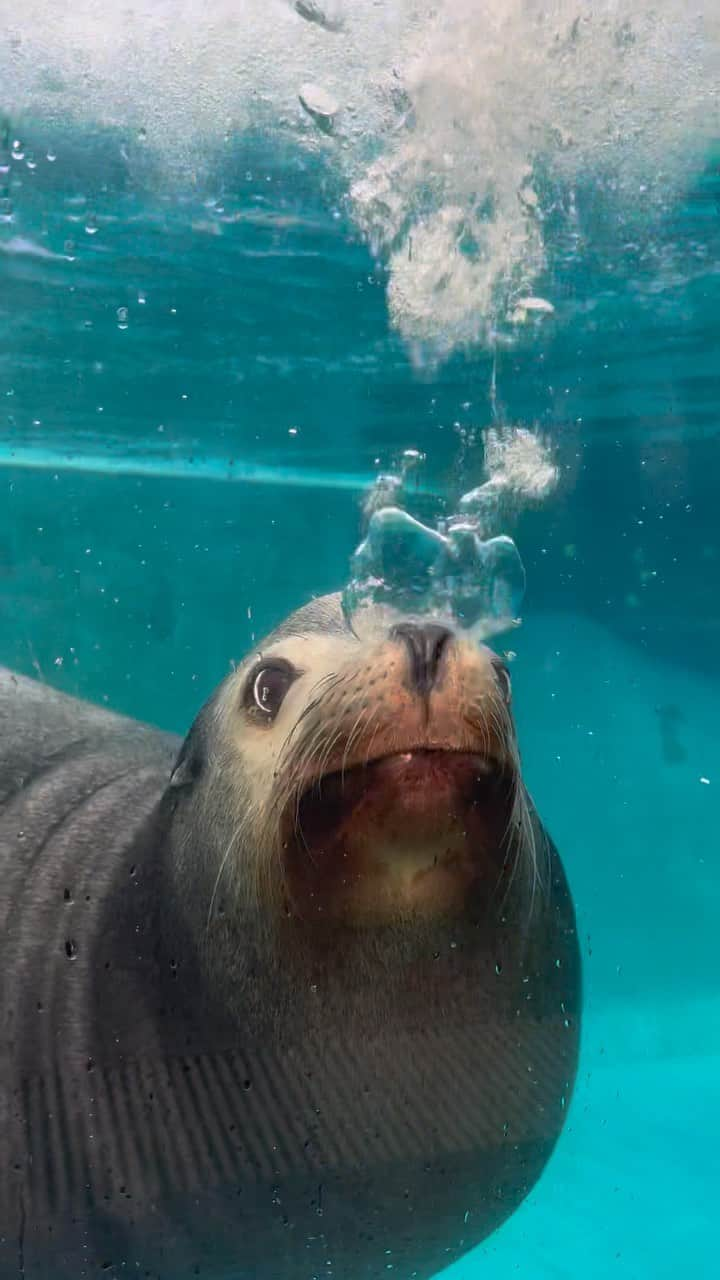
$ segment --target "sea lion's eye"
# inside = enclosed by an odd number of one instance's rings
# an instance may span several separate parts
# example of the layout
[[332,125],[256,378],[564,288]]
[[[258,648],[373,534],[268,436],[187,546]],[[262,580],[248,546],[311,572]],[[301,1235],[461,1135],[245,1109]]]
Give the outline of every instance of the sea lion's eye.
[[260,664],[253,669],[248,678],[245,690],[244,701],[246,709],[257,719],[271,721],[277,714],[288,690],[299,674],[289,662],[279,659],[272,662]]

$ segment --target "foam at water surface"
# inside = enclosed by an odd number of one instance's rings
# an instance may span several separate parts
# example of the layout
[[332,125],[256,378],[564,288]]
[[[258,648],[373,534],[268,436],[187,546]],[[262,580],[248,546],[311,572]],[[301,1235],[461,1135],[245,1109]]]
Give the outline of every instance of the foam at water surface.
[[[192,178],[232,140],[252,125],[296,136],[299,147],[323,148],[346,185],[356,223],[390,265],[388,296],[392,320],[420,356],[444,354],[471,343],[515,337],[525,324],[552,323],[551,311],[520,305],[550,264],[549,241],[560,226],[573,249],[581,249],[585,230],[575,193],[591,175],[599,198],[608,202],[618,246],[648,229],[667,201],[701,163],[714,122],[720,54],[720,14],[714,0],[660,0],[651,8],[639,0],[597,0],[591,5],[568,0],[440,0],[432,5],[406,0],[378,4],[373,0],[217,0],[145,0],[144,4],[110,7],[96,0],[73,0],[72,13],[31,0],[19,8],[5,0],[0,49],[0,106],[21,128],[23,118],[41,119],[55,135],[69,123],[118,126],[128,155],[149,148],[170,172]],[[308,100],[338,104],[336,113],[307,111]]]

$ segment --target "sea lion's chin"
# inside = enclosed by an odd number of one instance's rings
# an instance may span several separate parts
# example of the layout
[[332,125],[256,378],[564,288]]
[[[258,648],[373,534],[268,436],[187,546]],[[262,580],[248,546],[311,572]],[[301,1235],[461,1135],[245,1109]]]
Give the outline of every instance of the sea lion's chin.
[[375,927],[412,917],[434,919],[461,915],[470,904],[496,896],[506,868],[516,780],[512,771],[487,756],[460,751],[418,749],[394,754],[318,778],[283,818],[283,847],[290,914],[317,922],[322,919],[357,927]]

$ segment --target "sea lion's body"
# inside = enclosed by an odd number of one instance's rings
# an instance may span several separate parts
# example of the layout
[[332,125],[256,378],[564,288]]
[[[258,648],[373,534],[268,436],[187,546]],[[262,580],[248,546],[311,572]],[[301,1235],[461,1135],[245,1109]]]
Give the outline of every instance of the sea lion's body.
[[[309,1280],[315,1276],[367,1280],[386,1275],[429,1277],[483,1239],[517,1205],[539,1176],[562,1126],[576,1067],[579,1018],[579,963],[572,905],[558,856],[550,845],[542,907],[526,916],[523,892],[484,923],[427,926],[428,952],[415,954],[386,998],[374,967],[386,943],[373,941],[363,973],[336,965],[326,939],[317,974],[332,966],[334,985],[298,984],[292,965],[268,980],[261,946],[248,937],[249,962],[241,994],[230,1001],[208,962],[187,895],[187,864],[178,879],[178,823],[184,845],[201,803],[185,775],[167,789],[180,741],[3,672],[0,676],[0,877],[2,1041],[0,1048],[0,1125],[4,1170],[0,1188],[0,1277],[155,1275],[177,1280],[196,1275],[252,1280]],[[288,911],[278,945],[293,948],[303,928]],[[201,911],[211,929],[215,896]]]

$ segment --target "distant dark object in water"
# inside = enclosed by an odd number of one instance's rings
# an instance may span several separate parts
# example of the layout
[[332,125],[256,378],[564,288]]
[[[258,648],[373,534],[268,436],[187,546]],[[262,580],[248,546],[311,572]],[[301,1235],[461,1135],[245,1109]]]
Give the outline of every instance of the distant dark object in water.
[[682,725],[684,718],[682,711],[675,705],[664,705],[655,709],[659,722],[663,758],[667,764],[676,764],[684,762],[687,758],[687,754],[678,737],[678,729]]
[[236,1280],[373,1280],[389,1273],[427,1278],[472,1248],[512,1213],[538,1179],[564,1123],[576,1070],[580,1015],[580,963],[573,908],[559,859],[521,782],[507,673],[495,655],[440,627],[390,620],[377,609],[348,629],[337,597],[326,597],[294,615],[221,684],[183,743],[9,673],[0,672],[0,825],[3,1041],[0,1074],[0,1276],[69,1280],[81,1276],[226,1277]]

